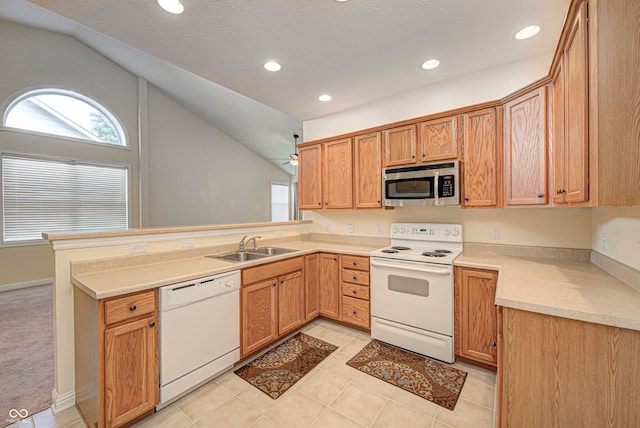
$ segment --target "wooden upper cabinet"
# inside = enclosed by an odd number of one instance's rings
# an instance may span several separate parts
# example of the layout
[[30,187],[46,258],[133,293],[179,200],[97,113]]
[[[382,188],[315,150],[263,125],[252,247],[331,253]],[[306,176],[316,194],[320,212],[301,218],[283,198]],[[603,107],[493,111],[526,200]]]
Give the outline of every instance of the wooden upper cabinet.
[[501,175],[502,167],[502,155],[501,140],[498,128],[496,109],[491,108],[465,114],[462,119],[463,123],[464,148],[463,163],[463,207],[496,207],[501,205],[502,183]]
[[416,152],[417,148],[416,141],[416,125],[410,125],[391,129],[384,130],[384,142],[385,146],[384,153],[384,163],[385,167],[413,164],[417,162]]
[[308,146],[299,148],[299,174],[298,187],[299,209],[303,210],[308,209],[322,209],[322,147],[320,143],[316,145]]
[[352,187],[352,140],[349,138],[340,140],[329,142],[323,144],[324,156],[323,171],[324,175],[323,186],[324,208],[331,209],[348,209],[353,208]]
[[458,155],[457,116],[449,117],[420,123],[418,126],[420,147],[419,154],[421,162],[451,159],[456,159]]
[[382,207],[382,184],[381,180],[382,154],[381,132],[377,132],[354,137],[354,186],[355,208],[377,208]]
[[548,203],[548,173],[547,150],[547,87],[543,86],[519,97],[507,103],[504,107],[505,170],[507,195],[506,203],[513,206],[522,205],[544,205]]
[[588,47],[586,17],[586,4],[582,3],[569,31],[562,57],[553,76],[553,162],[553,199],[554,203],[583,202],[588,200],[588,84]]

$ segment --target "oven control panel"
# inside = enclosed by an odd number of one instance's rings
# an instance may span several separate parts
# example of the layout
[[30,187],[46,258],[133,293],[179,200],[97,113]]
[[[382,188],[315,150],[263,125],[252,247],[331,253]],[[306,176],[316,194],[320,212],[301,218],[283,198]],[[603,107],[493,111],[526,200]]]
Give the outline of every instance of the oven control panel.
[[393,223],[391,226],[391,232],[390,237],[393,239],[405,239],[427,241],[439,241],[462,242],[462,224],[432,223]]

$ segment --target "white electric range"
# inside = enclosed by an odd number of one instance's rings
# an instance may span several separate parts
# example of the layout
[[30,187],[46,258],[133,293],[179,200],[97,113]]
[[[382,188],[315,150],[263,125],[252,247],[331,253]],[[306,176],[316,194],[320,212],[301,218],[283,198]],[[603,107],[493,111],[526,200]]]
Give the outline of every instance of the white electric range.
[[370,252],[372,338],[440,360],[451,363],[454,361],[454,293],[453,262],[463,249],[462,224],[429,223],[393,223],[391,227],[391,246]]

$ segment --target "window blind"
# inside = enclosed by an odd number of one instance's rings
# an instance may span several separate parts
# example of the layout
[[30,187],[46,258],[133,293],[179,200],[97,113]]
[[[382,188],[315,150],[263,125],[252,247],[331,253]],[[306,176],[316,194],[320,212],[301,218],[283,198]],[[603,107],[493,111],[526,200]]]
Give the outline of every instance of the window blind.
[[123,229],[128,226],[128,176],[126,167],[97,165],[76,162],[45,159],[2,154],[3,236],[4,242],[11,242],[41,239],[42,232],[54,232],[78,230]]

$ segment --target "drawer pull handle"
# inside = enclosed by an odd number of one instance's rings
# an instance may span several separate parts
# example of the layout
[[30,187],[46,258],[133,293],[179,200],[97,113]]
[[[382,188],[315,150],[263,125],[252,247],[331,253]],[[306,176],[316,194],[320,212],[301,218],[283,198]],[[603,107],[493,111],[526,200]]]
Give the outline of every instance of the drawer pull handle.
[[150,322],[149,327],[153,328],[155,326],[155,322],[151,321],[153,322]]
[[135,311],[137,309],[136,305],[131,305],[129,309],[131,310],[129,311]]

